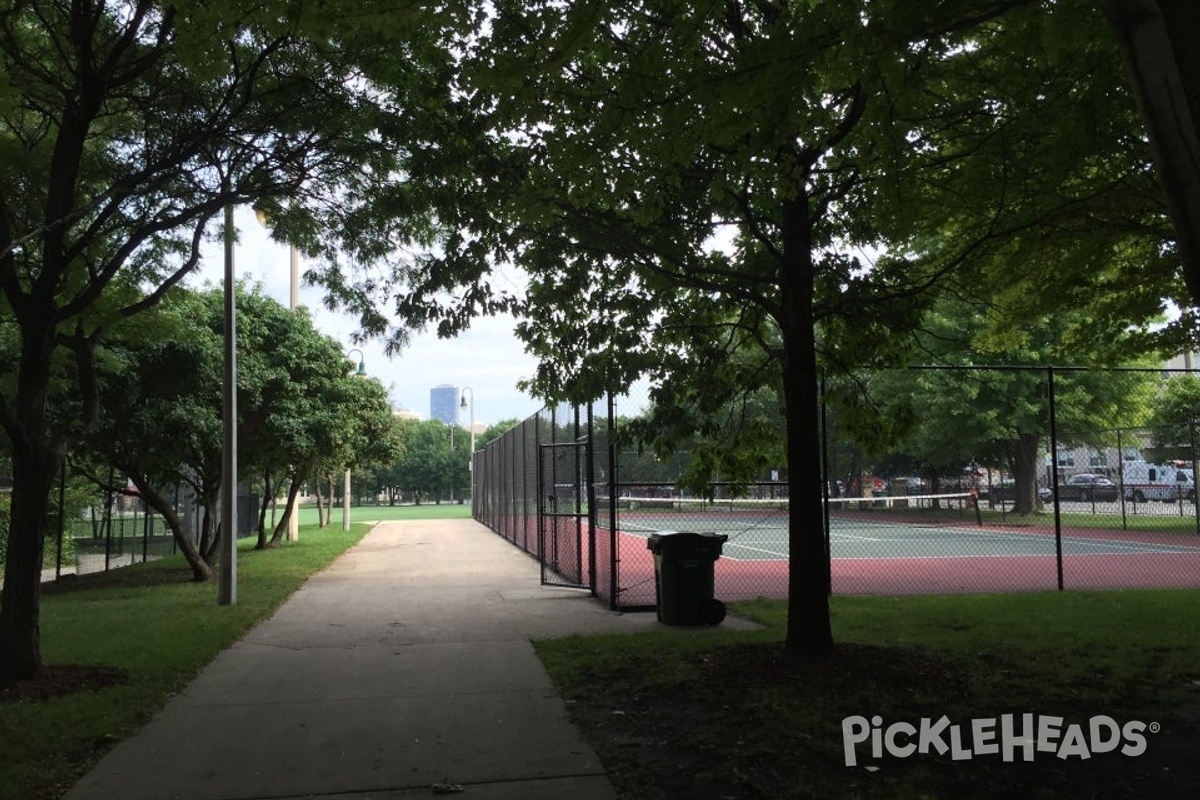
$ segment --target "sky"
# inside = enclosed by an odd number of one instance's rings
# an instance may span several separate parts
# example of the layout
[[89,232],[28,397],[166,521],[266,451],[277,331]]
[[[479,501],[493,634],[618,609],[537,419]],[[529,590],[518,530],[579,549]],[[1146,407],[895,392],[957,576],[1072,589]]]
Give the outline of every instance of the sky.
[[[474,398],[474,421],[490,424],[505,420],[522,420],[539,411],[543,404],[516,389],[518,380],[534,376],[536,363],[513,333],[515,321],[510,315],[476,319],[469,330],[452,340],[439,340],[434,333],[413,333],[410,344],[394,358],[385,355],[382,340],[356,344],[350,339],[357,326],[353,318],[326,310],[322,302],[323,289],[302,284],[307,262],[301,257],[300,303],[308,308],[318,330],[343,342],[345,351],[360,350],[366,372],[387,387],[393,406],[419,413],[424,420],[430,417],[430,389],[444,384],[471,388],[466,394],[468,409],[460,412],[460,423],[465,426],[470,423],[470,398]],[[287,307],[289,300],[289,250],[286,245],[272,241],[247,207],[234,212],[239,239],[233,256],[237,278],[261,282],[264,293]],[[218,245],[207,251],[199,275],[188,284],[197,287],[207,280],[219,286],[223,279],[222,248]],[[358,353],[348,356],[357,366]]]

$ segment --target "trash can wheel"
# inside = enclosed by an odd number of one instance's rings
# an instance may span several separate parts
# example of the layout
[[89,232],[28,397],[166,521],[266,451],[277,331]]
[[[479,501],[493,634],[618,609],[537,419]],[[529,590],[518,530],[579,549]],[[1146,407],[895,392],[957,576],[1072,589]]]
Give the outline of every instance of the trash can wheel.
[[722,601],[715,599],[706,599],[702,601],[700,611],[700,618],[705,624],[712,625],[720,624],[726,618],[726,606]]

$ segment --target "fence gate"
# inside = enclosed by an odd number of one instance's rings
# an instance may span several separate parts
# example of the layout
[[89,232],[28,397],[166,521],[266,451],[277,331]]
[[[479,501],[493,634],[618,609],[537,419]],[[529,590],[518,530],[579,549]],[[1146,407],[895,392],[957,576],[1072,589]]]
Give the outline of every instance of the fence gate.
[[589,519],[588,484],[588,465],[590,461],[590,444],[584,440],[544,444],[540,446],[538,465],[539,502],[538,511],[538,556],[541,566],[541,584],[594,589],[588,554],[592,529]]

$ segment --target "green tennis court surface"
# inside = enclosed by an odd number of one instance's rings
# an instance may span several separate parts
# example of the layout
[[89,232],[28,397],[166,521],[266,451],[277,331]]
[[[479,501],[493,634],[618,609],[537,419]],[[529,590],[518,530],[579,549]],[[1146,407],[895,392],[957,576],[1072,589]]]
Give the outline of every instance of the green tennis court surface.
[[[1006,529],[1005,525],[981,524],[968,495],[958,494],[863,500],[836,499],[828,502],[829,541],[832,559],[886,559],[1000,557],[1054,555],[1058,547],[1052,530],[1045,528]],[[788,501],[775,499],[721,500],[711,501],[687,498],[618,498],[617,505],[618,530],[641,538],[662,531],[723,533],[729,537],[723,548],[723,557],[736,561],[777,560],[788,558]],[[1063,555],[1164,554],[1196,554],[1196,545],[1144,540],[1142,536],[1124,531],[1073,531],[1062,536]]]

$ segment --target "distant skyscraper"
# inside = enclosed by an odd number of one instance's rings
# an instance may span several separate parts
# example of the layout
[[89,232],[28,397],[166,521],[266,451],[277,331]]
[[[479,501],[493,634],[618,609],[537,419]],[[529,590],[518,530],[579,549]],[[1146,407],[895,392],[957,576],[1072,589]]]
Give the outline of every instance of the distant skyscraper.
[[459,412],[459,388],[448,384],[444,384],[430,390],[430,418],[439,420],[448,425],[457,424]]

